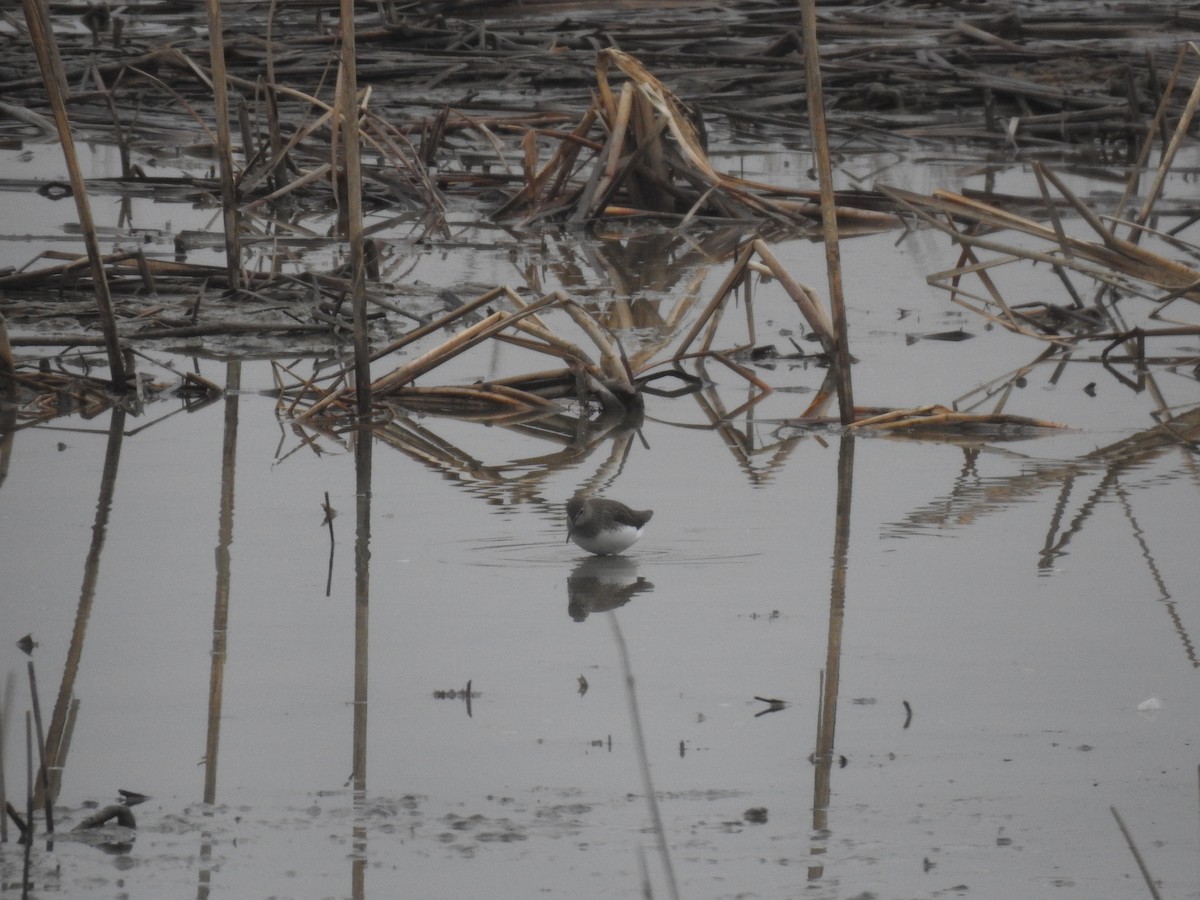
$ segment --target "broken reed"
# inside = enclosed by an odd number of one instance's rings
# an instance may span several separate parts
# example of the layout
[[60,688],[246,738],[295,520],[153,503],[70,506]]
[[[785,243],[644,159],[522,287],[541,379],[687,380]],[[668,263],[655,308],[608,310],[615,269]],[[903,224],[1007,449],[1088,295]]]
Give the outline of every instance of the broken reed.
[[[550,292],[529,304],[510,288],[495,288],[378,350],[373,360],[398,351],[419,339],[461,323],[483,306],[504,298],[516,310],[494,309],[487,316],[452,333],[448,338],[375,380],[370,386],[376,398],[429,409],[441,402],[443,411],[487,411],[505,418],[526,413],[551,414],[560,411],[551,400],[573,397],[583,406],[596,399],[606,413],[628,414],[642,409],[641,384],[662,374],[647,375],[651,369],[668,366],[679,373],[684,360],[715,359],[752,384],[760,400],[773,390],[732,356],[746,346],[716,349],[712,345],[723,313],[755,271],[763,271],[780,283],[830,360],[838,353],[831,320],[812,292],[790,275],[763,240],[756,239],[743,245],[721,285],[671,352],[660,358],[644,351],[627,358],[618,340],[592,313],[560,291]],[[561,359],[567,368],[459,386],[413,388],[413,382],[485,340],[492,338]],[[309,404],[298,414],[307,420],[325,414],[343,415],[356,393],[345,368],[332,375],[288,386],[277,376],[280,392],[295,398],[285,411],[292,416],[302,404]],[[551,309],[561,309],[590,340],[599,354],[596,360],[576,344],[550,328],[540,314]],[[747,331],[753,344],[752,292],[746,289]],[[681,310],[689,310],[693,301],[689,295],[677,301]],[[824,403],[827,393],[820,391],[809,410]],[[334,382],[329,388],[318,388],[317,380]]]

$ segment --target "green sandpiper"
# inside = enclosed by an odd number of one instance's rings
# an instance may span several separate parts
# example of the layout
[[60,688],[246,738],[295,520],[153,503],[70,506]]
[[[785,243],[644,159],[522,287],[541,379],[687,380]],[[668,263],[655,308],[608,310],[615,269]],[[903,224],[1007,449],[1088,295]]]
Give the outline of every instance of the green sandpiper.
[[566,504],[568,530],[567,541],[571,540],[588,552],[599,555],[619,554],[640,539],[643,528],[653,515],[653,510],[634,510],[615,500],[574,496]]

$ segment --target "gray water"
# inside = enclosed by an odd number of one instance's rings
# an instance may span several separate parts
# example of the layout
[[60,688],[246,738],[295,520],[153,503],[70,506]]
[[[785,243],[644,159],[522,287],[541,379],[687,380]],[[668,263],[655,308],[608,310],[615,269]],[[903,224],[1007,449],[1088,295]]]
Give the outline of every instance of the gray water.
[[[151,359],[236,387],[209,405],[160,398],[138,415],[65,416],[15,434],[0,497],[0,669],[14,679],[4,747],[8,793],[23,798],[27,661],[15,641],[31,633],[43,716],[77,702],[56,812],[63,832],[125,789],[149,795],[117,852],[66,835],[32,849],[31,895],[69,897],[608,897],[671,896],[694,898],[1133,897],[1150,895],[1111,809],[1118,810],[1166,898],[1197,897],[1197,657],[1196,456],[1182,445],[1123,459],[1089,453],[1152,427],[1157,401],[1092,362],[1031,366],[1004,411],[1064,424],[1017,441],[917,442],[792,427],[824,376],[819,366],[786,360],[756,371],[778,391],[714,428],[713,409],[734,412],[756,394],[725,367],[710,362],[706,395],[648,399],[642,427],[585,449],[532,432],[431,416],[398,418],[380,439],[317,432],[279,411],[267,361],[230,361],[230,346],[202,341],[148,350]],[[924,280],[957,258],[944,237],[893,232],[843,243],[856,397],[861,406],[977,403],[981,387],[1031,363],[1043,348],[967,314]],[[726,271],[720,258],[673,269],[644,237],[582,238],[570,267],[542,242],[511,265],[511,247],[415,250],[409,280],[437,287],[511,282],[521,270],[585,294],[598,309],[637,299],[665,314],[695,280],[702,304]],[[564,500],[584,488],[656,511],[643,539],[618,560],[596,560],[565,540]],[[761,285],[755,297],[756,340],[789,352],[807,328],[775,285]],[[440,380],[462,382],[523,369],[516,350],[486,346],[456,362]],[[803,240],[777,246],[790,271],[825,295],[822,247]],[[1194,375],[1178,367],[1153,373],[1164,403],[1179,412],[1200,400]],[[20,890],[23,856],[11,836],[0,857],[5,894]],[[639,767],[636,710],[662,826],[663,852]],[[1030,267],[1011,290],[1052,291],[1054,275]],[[741,307],[727,314],[720,337],[731,346],[746,325]],[[962,327],[974,336],[958,343],[915,338]],[[1159,349],[1196,354],[1195,338],[1178,338]],[[149,210],[164,227],[188,212]],[[321,505],[335,508],[332,544]],[[369,470],[354,448],[371,439]]]

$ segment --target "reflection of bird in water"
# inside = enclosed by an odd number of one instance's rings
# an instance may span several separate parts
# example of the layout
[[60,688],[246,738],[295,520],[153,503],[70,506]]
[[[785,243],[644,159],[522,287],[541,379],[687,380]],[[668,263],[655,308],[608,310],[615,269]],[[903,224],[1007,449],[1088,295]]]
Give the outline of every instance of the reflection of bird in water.
[[590,613],[609,611],[621,607],[639,593],[653,590],[654,586],[644,578],[637,576],[637,564],[625,557],[595,557],[586,559],[573,569],[568,578],[568,612],[572,619],[578,622],[584,621]]
[[567,540],[573,540],[577,545],[591,553],[599,555],[617,554],[628,548],[640,538],[643,528],[653,515],[653,510],[636,511],[617,501],[598,498],[583,498],[576,495],[566,503],[568,531]]

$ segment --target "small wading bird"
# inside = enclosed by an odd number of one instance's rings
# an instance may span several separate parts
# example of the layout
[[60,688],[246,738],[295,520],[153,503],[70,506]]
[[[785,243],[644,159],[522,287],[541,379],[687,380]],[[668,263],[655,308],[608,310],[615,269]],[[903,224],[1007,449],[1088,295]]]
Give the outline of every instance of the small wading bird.
[[619,554],[640,539],[643,528],[653,515],[653,510],[636,511],[617,501],[597,498],[584,498],[577,496],[570,499],[566,505],[568,530],[567,541],[571,540],[588,552],[599,555]]

